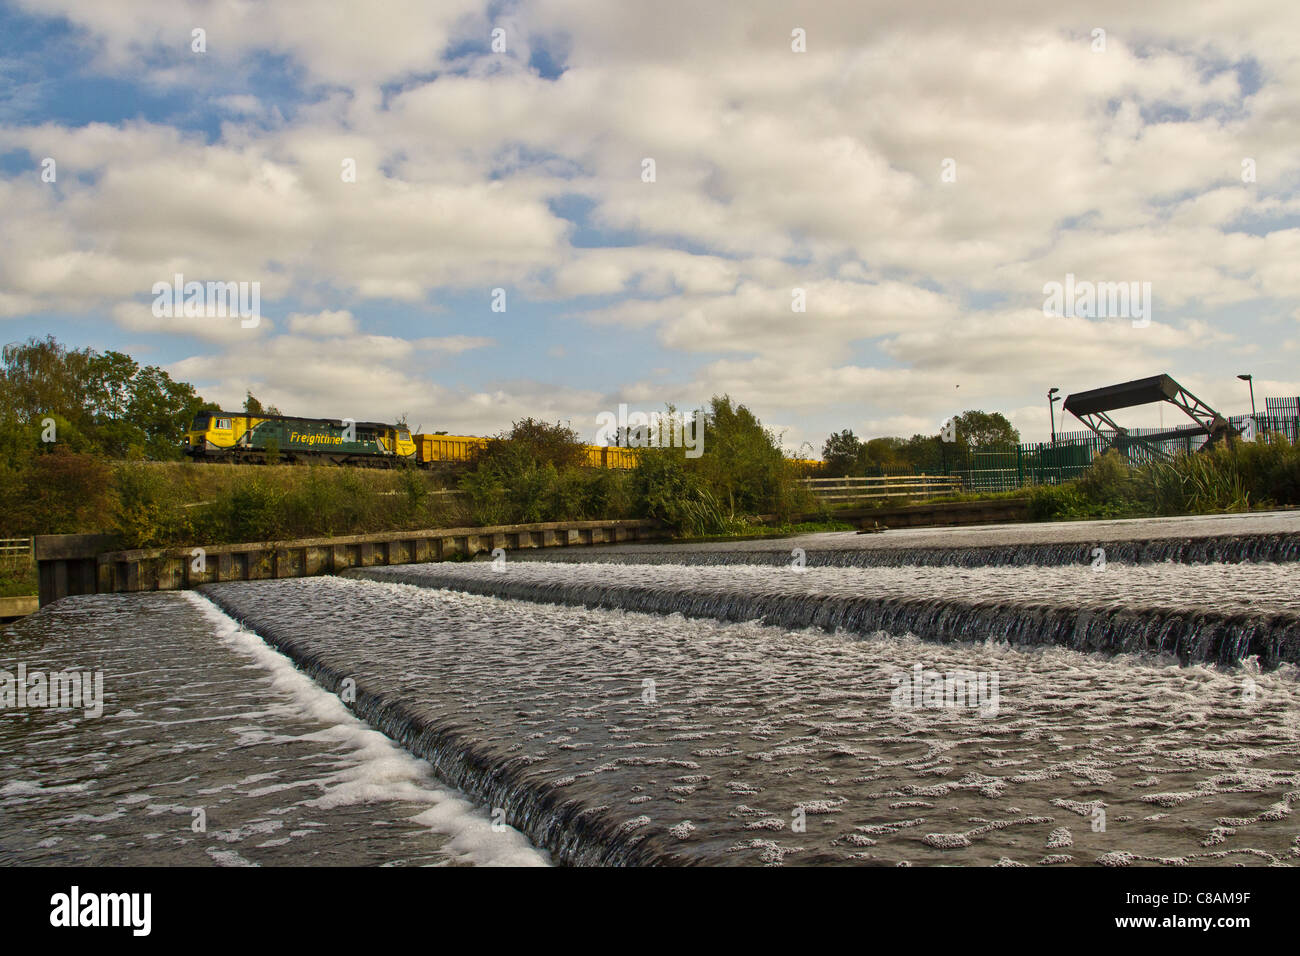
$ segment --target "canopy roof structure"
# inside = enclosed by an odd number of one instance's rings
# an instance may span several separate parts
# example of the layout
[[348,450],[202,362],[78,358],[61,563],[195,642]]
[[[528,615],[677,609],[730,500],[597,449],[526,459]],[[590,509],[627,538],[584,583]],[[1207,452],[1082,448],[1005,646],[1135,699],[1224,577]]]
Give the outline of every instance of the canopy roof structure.
[[[1073,414],[1103,440],[1103,448],[1112,447],[1122,452],[1130,461],[1164,459],[1171,457],[1157,444],[1168,440],[1204,435],[1209,439],[1201,448],[1209,447],[1236,432],[1223,416],[1188,391],[1166,373],[1155,376],[1072,394],[1065,399],[1063,409]],[[1156,403],[1167,402],[1184,412],[1195,424],[1137,437],[1113,420],[1109,413],[1120,409]],[[1109,429],[1109,433],[1102,431],[1102,425]]]

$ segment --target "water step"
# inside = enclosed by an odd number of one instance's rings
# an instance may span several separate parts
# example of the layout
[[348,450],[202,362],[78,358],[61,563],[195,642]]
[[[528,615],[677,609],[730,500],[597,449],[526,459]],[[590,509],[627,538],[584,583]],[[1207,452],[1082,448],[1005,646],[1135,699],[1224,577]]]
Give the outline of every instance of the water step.
[[[806,566],[859,567],[943,566],[951,567],[1041,566],[1088,565],[1095,560],[1095,549],[1103,546],[1106,560],[1113,563],[1146,564],[1168,562],[1187,564],[1300,561],[1300,533],[1260,534],[1058,542],[1015,543],[945,547],[893,545],[880,538],[880,547],[803,547]],[[519,556],[523,559],[571,563],[670,564],[789,565],[793,546],[801,543],[797,537],[779,549],[771,546],[729,549],[680,546],[673,548],[593,549],[580,553]]]
[[[1018,599],[994,592],[984,599],[955,596],[966,584],[958,581],[945,595],[928,594],[923,580],[908,592],[865,581],[859,593],[834,593],[816,586],[809,575],[748,576],[733,583],[687,576],[677,583],[636,583],[636,568],[597,579],[588,567],[581,576],[564,576],[564,567],[530,565],[495,574],[483,566],[429,565],[349,571],[347,576],[533,602],[739,621],[756,621],[781,628],[817,628],[869,636],[882,632],[944,643],[997,641],[1017,645],[1055,645],[1090,652],[1174,655],[1182,663],[1209,663],[1231,666],[1253,656],[1268,669],[1283,663],[1300,664],[1300,616],[1291,604],[1256,607],[1169,606],[1154,588],[1121,602],[1112,596],[1093,600],[1051,599],[1051,583]],[[1079,582],[1081,587],[1104,581],[1100,577]],[[1123,591],[1124,583],[1112,574],[1111,582]],[[1227,591],[1232,582],[1217,582]]]

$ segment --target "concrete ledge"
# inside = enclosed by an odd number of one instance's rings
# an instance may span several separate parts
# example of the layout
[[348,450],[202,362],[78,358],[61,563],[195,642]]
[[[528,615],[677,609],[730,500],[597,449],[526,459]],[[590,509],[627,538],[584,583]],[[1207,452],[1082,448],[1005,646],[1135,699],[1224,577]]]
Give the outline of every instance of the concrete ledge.
[[23,617],[36,612],[39,606],[39,601],[36,595],[29,596],[7,597],[0,598],[0,620],[8,620]]
[[[427,529],[408,531],[394,531],[322,538],[295,539],[287,542],[257,542],[202,546],[207,556],[228,553],[240,553],[255,549],[318,547],[333,547],[368,544],[384,544],[400,540],[459,539],[463,542],[466,537],[490,538],[495,535],[516,535],[521,532],[558,533],[562,542],[566,531],[571,542],[578,539],[574,536],[595,529],[609,529],[613,535],[620,527],[629,536],[624,540],[646,540],[665,537],[662,525],[656,521],[637,519],[620,519],[607,521],[546,522],[514,525]],[[189,553],[193,546],[175,548],[137,549],[111,552],[117,560],[142,560],[168,554]],[[101,549],[88,556],[102,556],[110,549]],[[93,538],[98,536],[56,536],[59,537]]]
[[115,536],[100,534],[64,534],[60,535],[36,535],[33,540],[34,559],[39,561],[93,558],[102,553],[111,550],[117,543]]
[[113,551],[95,548],[114,539],[98,535],[44,536],[56,539],[42,545],[38,561],[41,606],[71,594],[189,589],[205,583],[313,576],[351,569],[469,558],[500,548],[507,550],[589,545],[617,541],[644,541],[666,536],[659,522],[644,520],[609,520],[542,523],[464,528],[442,528],[284,541]]
[[1029,520],[1029,502],[1027,498],[924,503],[894,508],[889,508],[866,512],[858,522],[862,530],[874,530],[877,523],[891,528],[985,524],[996,524]]

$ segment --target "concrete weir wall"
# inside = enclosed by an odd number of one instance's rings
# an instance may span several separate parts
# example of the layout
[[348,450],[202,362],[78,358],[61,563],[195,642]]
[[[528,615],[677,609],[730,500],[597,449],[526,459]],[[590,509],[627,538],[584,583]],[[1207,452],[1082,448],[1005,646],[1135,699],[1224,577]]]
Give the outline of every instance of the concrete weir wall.
[[465,559],[500,548],[510,550],[562,547],[654,540],[665,537],[659,522],[643,520],[561,522],[392,532],[278,542],[262,542],[212,546],[112,551],[113,538],[99,535],[39,535],[35,540],[41,607],[67,595],[185,589],[208,583],[311,576],[358,568]]

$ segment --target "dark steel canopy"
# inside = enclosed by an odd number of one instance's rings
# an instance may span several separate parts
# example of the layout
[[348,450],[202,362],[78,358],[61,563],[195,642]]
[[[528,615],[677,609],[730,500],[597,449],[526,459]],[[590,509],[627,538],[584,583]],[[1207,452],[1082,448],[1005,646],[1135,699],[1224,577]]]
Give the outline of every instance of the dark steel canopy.
[[1123,383],[1071,394],[1065,400],[1063,409],[1079,417],[1101,411],[1108,411],[1175,399],[1181,387],[1167,373]]
[[[1166,373],[1146,378],[1072,394],[1064,400],[1063,409],[1073,414],[1103,440],[1103,447],[1113,447],[1122,452],[1131,460],[1170,457],[1154,443],[1172,438],[1206,435],[1210,438],[1204,447],[1209,447],[1235,431],[1225,418],[1189,392]],[[1195,424],[1151,435],[1135,436],[1112,419],[1108,412],[1157,402],[1167,402],[1182,410]],[[1110,430],[1109,434],[1102,430],[1102,425]]]

